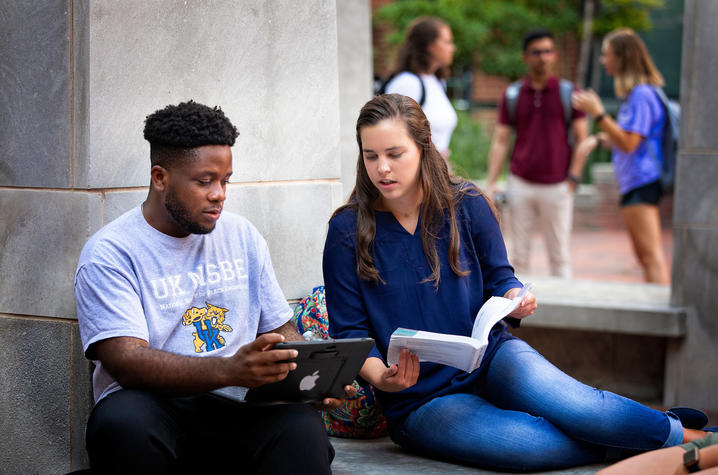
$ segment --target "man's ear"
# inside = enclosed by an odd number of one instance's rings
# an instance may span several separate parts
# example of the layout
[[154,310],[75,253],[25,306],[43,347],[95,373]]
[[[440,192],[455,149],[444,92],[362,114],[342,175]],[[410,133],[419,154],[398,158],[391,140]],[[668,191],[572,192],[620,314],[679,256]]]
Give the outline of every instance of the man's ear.
[[169,178],[169,174],[166,169],[159,165],[154,165],[151,169],[151,188],[158,192],[162,192],[166,189]]

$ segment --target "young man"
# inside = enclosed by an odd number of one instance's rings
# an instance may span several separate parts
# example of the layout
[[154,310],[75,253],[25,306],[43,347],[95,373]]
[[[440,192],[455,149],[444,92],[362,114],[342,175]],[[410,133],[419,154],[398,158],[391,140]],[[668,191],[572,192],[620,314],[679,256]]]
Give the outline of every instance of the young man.
[[[96,364],[93,380],[96,405],[87,424],[86,441],[92,467],[102,473],[174,473],[229,468],[248,473],[329,473],[333,452],[317,410],[307,405],[251,406],[213,396],[208,391],[225,386],[254,387],[283,379],[297,364],[285,362],[296,355],[296,350],[275,350],[271,347],[279,341],[302,339],[290,321],[292,313],[276,281],[266,242],[244,217],[222,212],[227,184],[232,174],[232,146],[239,133],[219,108],[211,108],[191,101],[157,111],[146,118],[144,136],[150,143],[150,187],[146,201],[101,229],[84,246],[75,276],[75,292],[84,352]],[[338,400],[324,400],[329,407],[338,405]]]
[[496,183],[509,147],[512,127],[517,133],[510,163],[510,173],[508,179],[509,220],[512,231],[511,261],[518,273],[528,272],[531,233],[535,222],[539,222],[547,246],[551,275],[567,278],[571,276],[569,249],[573,207],[573,193],[580,179],[586,157],[572,152],[568,134],[573,134],[573,143],[578,144],[589,134],[585,113],[570,108],[570,96],[574,86],[567,82],[563,83],[551,72],[556,60],[553,36],[549,30],[532,30],[524,36],[522,58],[528,69],[528,74],[522,81],[507,88],[499,104],[499,116],[489,155],[488,180],[487,192],[493,197],[497,190]]

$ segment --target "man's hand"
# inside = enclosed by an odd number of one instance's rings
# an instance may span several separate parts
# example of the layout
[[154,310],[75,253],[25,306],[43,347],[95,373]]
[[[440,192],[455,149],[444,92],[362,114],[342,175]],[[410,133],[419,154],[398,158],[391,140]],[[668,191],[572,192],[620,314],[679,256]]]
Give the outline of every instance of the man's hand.
[[232,382],[231,385],[243,386],[251,388],[283,380],[288,375],[289,371],[296,369],[296,363],[287,361],[297,357],[298,351],[293,349],[281,350],[271,349],[275,344],[286,340],[283,335],[275,333],[267,333],[261,335],[253,341],[241,347],[233,356],[229,358],[228,376]]
[[486,195],[493,201],[495,201],[497,193],[501,193],[503,191],[499,188],[497,183],[490,183],[492,184],[487,184],[486,189]]
[[275,344],[286,340],[282,334],[268,333],[239,348],[235,354],[229,357],[201,357],[181,355],[150,348],[147,341],[132,337],[121,337],[111,338],[95,343],[90,349],[107,371],[125,388],[137,388],[153,390],[172,395],[186,395],[202,393],[224,386],[237,386],[254,387],[284,379],[290,371],[296,369],[296,363],[287,361],[297,357],[298,352],[294,349],[280,350],[271,349]]
[[501,172],[502,166],[509,149],[512,127],[502,124],[497,124],[494,131],[494,135],[489,152],[487,180],[486,192],[490,199],[494,200],[494,196],[498,190],[496,186],[497,181]]

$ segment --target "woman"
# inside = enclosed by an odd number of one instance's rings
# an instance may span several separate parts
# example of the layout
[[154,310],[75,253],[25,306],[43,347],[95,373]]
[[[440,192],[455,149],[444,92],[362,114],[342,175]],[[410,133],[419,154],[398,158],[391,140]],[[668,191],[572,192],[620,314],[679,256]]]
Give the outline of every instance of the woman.
[[668,268],[661,244],[661,231],[658,204],[661,194],[660,180],[662,157],[661,141],[666,115],[663,106],[654,88],[664,86],[663,78],[654,65],[642,40],[631,29],[619,29],[610,33],[603,41],[601,61],[608,75],[614,77],[614,87],[616,95],[623,100],[615,120],[608,116],[599,97],[592,90],[574,93],[573,100],[574,107],[587,113],[595,118],[595,122],[603,132],[597,136],[590,136],[579,145],[579,152],[587,154],[600,142],[604,141],[612,146],[612,161],[621,196],[620,205],[634,250],[647,282],[666,284],[670,282]]
[[436,17],[419,17],[409,25],[404,43],[400,47],[394,74],[385,87],[386,93],[398,93],[411,97],[421,105],[431,125],[432,137],[435,145],[445,159],[449,157],[449,144],[452,133],[458,123],[457,115],[446,94],[442,79],[446,76],[448,68],[452,62],[455,49],[452,33],[448,24]]
[[[524,342],[512,336],[501,322],[492,329],[482,366],[470,373],[434,363],[419,363],[417,357],[402,349],[398,365],[385,366],[390,334],[398,327],[469,336],[479,307],[491,296],[514,297],[522,287],[509,264],[495,213],[485,196],[471,184],[453,177],[430,139],[429,123],[415,100],[393,93],[375,97],[362,108],[356,127],[359,152],[356,184],[348,203],[337,210],[331,219],[324,251],[323,267],[330,331],[335,338],[372,337],[377,341],[359,374],[379,390],[392,439],[403,447],[426,455],[507,470],[544,470],[603,461],[610,447],[644,450],[674,445],[705,434],[701,431],[684,429],[675,415],[656,411],[622,397],[582,385],[554,367]],[[509,316],[508,323],[515,326],[536,309],[536,298],[529,293]]]

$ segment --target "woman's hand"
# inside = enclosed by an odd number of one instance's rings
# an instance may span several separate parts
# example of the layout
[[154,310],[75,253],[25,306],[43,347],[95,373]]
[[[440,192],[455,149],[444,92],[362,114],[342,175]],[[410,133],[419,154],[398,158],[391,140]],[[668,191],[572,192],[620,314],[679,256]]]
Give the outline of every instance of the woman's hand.
[[595,118],[604,113],[605,109],[598,95],[593,90],[589,89],[587,90],[577,91],[572,94],[572,106],[576,109],[583,111]]
[[381,390],[387,392],[397,392],[412,386],[416,383],[418,379],[420,366],[418,356],[405,349],[401,349],[398,364],[393,364],[386,369],[381,376],[381,383],[375,386]]
[[[634,152],[644,138],[643,136],[634,132],[623,130],[619,124],[608,116],[604,120],[603,116],[597,123],[605,134],[608,140],[602,140],[603,143],[610,143],[618,148],[625,153],[630,153]],[[572,96],[572,104],[574,108],[584,111],[595,118],[605,115],[605,110],[598,95],[592,90],[574,92]]]
[[590,135],[578,144],[576,148],[576,153],[581,159],[585,160],[593,151],[600,143],[600,138],[596,135]]
[[403,348],[400,352],[398,364],[393,364],[388,367],[379,358],[373,357],[369,357],[360,371],[360,375],[366,380],[379,389],[386,392],[397,392],[412,386],[417,382],[420,370],[420,366],[418,356]]
[[353,385],[346,385],[344,388],[345,393],[344,398],[340,399],[336,398],[324,398],[321,402],[314,405],[318,410],[329,411],[335,409],[341,405],[346,399],[352,399],[356,397],[358,393],[358,389]]
[[613,143],[610,138],[606,132],[598,132],[594,135],[597,137],[598,143],[602,148],[609,149],[613,146]]
[[[537,306],[536,298],[531,292],[527,292],[518,307],[507,316],[519,319],[524,318],[533,314]],[[504,297],[510,299],[514,298],[521,290],[521,288],[513,288],[506,292]]]

